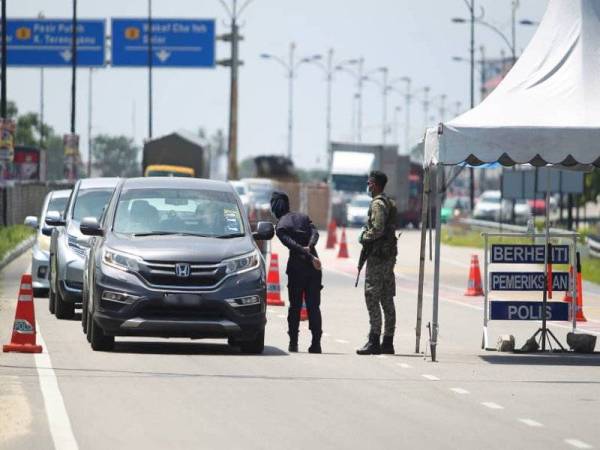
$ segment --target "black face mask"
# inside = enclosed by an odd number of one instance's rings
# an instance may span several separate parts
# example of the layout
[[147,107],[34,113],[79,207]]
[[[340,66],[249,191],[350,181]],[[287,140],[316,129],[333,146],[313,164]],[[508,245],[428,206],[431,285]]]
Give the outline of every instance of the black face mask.
[[271,211],[276,218],[278,219],[289,212],[289,200],[287,196],[283,193],[277,193],[276,191],[271,199]]

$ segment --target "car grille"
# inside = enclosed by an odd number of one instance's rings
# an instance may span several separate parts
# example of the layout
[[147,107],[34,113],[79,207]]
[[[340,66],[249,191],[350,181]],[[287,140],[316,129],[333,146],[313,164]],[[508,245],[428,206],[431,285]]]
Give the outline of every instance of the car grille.
[[209,307],[192,308],[168,306],[160,306],[154,305],[143,308],[139,313],[140,317],[149,320],[219,320],[223,318],[223,315],[220,310]]
[[145,281],[150,285],[154,287],[168,288],[201,289],[211,288],[219,283],[225,277],[225,267],[218,264],[207,265],[190,263],[190,272],[189,276],[185,277],[178,276],[175,269],[176,263],[172,263],[155,261],[144,261],[141,265],[140,270],[140,274]]

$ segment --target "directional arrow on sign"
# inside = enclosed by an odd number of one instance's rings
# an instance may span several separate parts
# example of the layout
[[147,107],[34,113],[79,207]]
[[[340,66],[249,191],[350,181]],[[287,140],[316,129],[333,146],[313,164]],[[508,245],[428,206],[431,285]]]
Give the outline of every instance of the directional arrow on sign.
[[157,56],[160,61],[164,63],[171,55],[171,53],[163,49],[156,53]]
[[72,54],[70,50],[64,50],[64,51],[60,53],[60,54],[64,60],[68,62],[69,61],[72,59]]

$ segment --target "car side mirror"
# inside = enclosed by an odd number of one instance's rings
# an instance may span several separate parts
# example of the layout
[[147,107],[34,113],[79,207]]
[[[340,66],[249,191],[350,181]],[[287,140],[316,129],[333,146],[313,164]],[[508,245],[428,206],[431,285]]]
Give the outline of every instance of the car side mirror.
[[252,234],[255,240],[271,240],[274,235],[274,228],[271,222],[262,221],[258,223],[256,229]]
[[81,220],[80,226],[80,230],[84,235],[89,236],[103,236],[104,232],[100,225],[95,217],[86,217]]
[[38,229],[39,224],[38,223],[38,218],[35,216],[27,216],[24,221],[24,224],[34,229]]
[[50,237],[52,234],[53,229],[54,228],[45,226],[46,227],[42,227],[41,230],[42,235]]
[[46,215],[45,221],[47,225],[54,227],[65,226],[66,222],[58,211],[49,211]]

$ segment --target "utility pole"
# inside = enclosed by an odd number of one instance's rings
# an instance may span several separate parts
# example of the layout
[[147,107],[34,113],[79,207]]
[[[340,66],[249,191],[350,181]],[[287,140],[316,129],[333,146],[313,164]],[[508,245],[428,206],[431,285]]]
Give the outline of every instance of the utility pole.
[[44,89],[44,70],[43,66],[40,70],[40,111],[39,115],[40,123],[40,135],[39,144],[40,150],[44,148],[44,111],[45,107],[44,102],[44,94],[45,96]]
[[326,119],[326,137],[327,163],[327,172],[330,176],[332,165],[332,148],[331,144],[332,126],[332,90],[334,66],[334,49],[330,48],[328,52],[326,69],[327,85]]
[[410,154],[410,116],[411,104],[412,100],[411,85],[411,79],[408,77],[403,77],[403,81],[406,83],[405,100],[405,134],[404,138],[405,142],[405,154]]
[[423,101],[423,105],[424,123],[423,128],[425,131],[428,127],[429,123],[429,108],[430,104],[429,97],[430,87],[427,86],[423,88],[424,94]]
[[73,0],[72,34],[71,45],[72,78],[71,83],[71,121],[70,132],[75,135],[76,123],[76,89],[77,55],[77,44],[76,40],[77,34],[77,0]]
[[7,28],[6,5],[6,0],[2,0],[2,4],[1,33],[1,71],[0,106],[0,114],[3,119],[7,119]]
[[238,8],[238,0],[231,0],[231,8],[225,0],[219,0],[230,19],[230,26],[231,32],[223,35],[219,37],[220,40],[230,43],[230,59],[221,60],[216,63],[230,69],[230,87],[229,110],[228,137],[228,154],[227,175],[228,179],[238,179],[238,173],[237,155],[238,149],[238,111],[239,93],[238,89],[239,77],[239,68],[243,63],[239,58],[239,41],[244,38],[239,33],[239,27],[238,22],[243,12],[253,0],[247,0]]
[[148,139],[152,139],[153,135],[153,45],[152,41],[153,35],[152,29],[153,25],[152,18],[152,0],[148,0]]
[[[470,7],[469,5],[470,13],[470,108],[473,109],[475,105],[475,24],[476,20],[475,13],[475,0],[470,0]],[[475,195],[474,190],[474,170],[471,166],[469,169],[469,195],[471,212],[474,208],[474,199]]]
[[295,73],[295,61],[294,59],[296,46],[294,42],[290,43],[289,58],[288,62],[289,66],[288,75],[288,120],[287,153],[288,160],[292,160],[293,148],[293,89]]
[[89,67],[88,92],[88,149],[87,172],[87,176],[91,178],[93,150],[92,127],[92,116],[93,108],[92,104],[93,100],[93,68]]
[[358,101],[357,124],[357,142],[362,142],[362,129],[363,121],[362,108],[363,98],[362,94],[364,77],[364,57],[361,56],[358,61],[358,68],[357,97]]
[[385,145],[387,136],[387,98],[389,86],[388,85],[388,79],[389,71],[387,67],[382,67],[381,70],[383,79],[382,94],[382,109],[383,107],[382,116],[382,144]]

